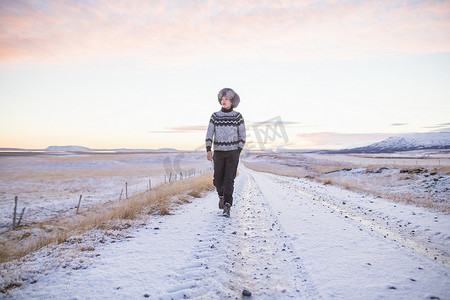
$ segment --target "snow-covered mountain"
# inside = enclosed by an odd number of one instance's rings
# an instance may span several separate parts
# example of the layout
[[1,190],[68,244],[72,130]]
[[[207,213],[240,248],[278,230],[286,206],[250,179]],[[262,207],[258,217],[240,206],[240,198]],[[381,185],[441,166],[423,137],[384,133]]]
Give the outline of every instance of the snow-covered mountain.
[[444,149],[446,148],[450,149],[450,132],[438,132],[434,133],[416,133],[404,134],[390,137],[380,142],[369,145],[368,146],[342,150],[344,152],[369,152],[367,153],[382,152],[407,151],[425,149]]
[[67,146],[50,146],[45,149],[47,151],[90,151],[90,149],[82,146],[78,146],[71,145]]
[[181,151],[173,148],[161,148],[156,150],[152,149],[130,149],[126,148],[114,149],[91,149],[86,147],[73,145],[69,145],[67,146],[50,146],[45,149],[46,151],[77,152],[101,151],[106,151],[122,153],[127,153],[134,152],[132,153],[149,152],[178,152]]

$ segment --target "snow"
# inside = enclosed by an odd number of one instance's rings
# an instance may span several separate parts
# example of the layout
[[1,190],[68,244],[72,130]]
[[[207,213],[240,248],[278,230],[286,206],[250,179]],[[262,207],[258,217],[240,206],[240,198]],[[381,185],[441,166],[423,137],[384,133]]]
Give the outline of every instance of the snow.
[[[449,150],[428,150],[401,152],[402,156],[391,157],[391,154],[376,155],[372,154],[331,154],[309,153],[258,153],[247,154],[242,160],[250,167],[271,172],[299,177],[315,178],[315,180],[339,185],[346,188],[366,192],[400,202],[407,202],[427,207],[432,207],[437,210],[445,211],[449,208],[450,174],[449,170],[450,162]],[[396,155],[401,153],[391,153]]]
[[82,146],[70,145],[68,146],[50,146],[45,149],[45,150],[50,151],[90,151],[90,149]]
[[88,151],[91,149],[81,146],[76,146],[72,145],[70,146],[51,146],[46,148],[45,150],[48,151]]
[[[266,196],[288,199],[290,201],[274,201],[272,205],[287,233],[295,232],[291,237],[300,257],[304,259],[305,264],[315,282],[320,282],[318,288],[324,297],[353,298],[371,299],[376,298],[390,298],[425,297],[433,288],[427,290],[426,286],[435,287],[442,284],[438,291],[445,292],[448,284],[447,272],[448,268],[436,265],[435,274],[424,274],[420,268],[432,268],[431,260],[416,254],[426,245],[440,247],[441,252],[446,258],[445,262],[448,266],[449,233],[449,224],[448,216],[440,214],[433,214],[414,208],[416,212],[413,216],[411,207],[395,204],[379,199],[357,194],[331,186],[325,186],[305,180],[294,180],[273,175],[253,173],[265,183],[260,186]],[[408,245],[409,234],[382,224],[383,220],[394,223],[399,220],[404,224],[408,224],[416,230],[417,235],[411,243],[418,243],[413,250]],[[431,238],[438,233],[443,234],[437,241],[429,242],[425,239]],[[419,293],[418,280],[425,284]],[[447,280],[438,279],[443,275]],[[395,292],[388,287],[396,287]],[[434,222],[435,217],[441,222]],[[390,234],[393,239],[387,239]],[[359,212],[354,210],[358,207]]]
[[432,132],[430,133],[415,133],[403,134],[387,138],[387,139],[380,142],[369,145],[365,147],[356,148],[356,149],[384,151],[401,150],[410,150],[426,148],[450,148],[450,132]]
[[400,135],[394,138],[402,139],[408,143],[412,146],[423,146],[427,147],[436,146],[441,146],[441,147],[450,145],[450,132],[434,132],[430,133],[413,133]]
[[136,153],[132,154],[103,154],[26,156],[22,157],[6,157],[0,158],[0,217],[1,233],[10,225],[14,202],[14,197],[18,195],[18,212],[25,206],[26,210],[22,224],[44,221],[50,218],[65,215],[74,215],[80,195],[82,195],[81,207],[84,209],[95,204],[118,200],[125,197],[125,188],[127,183],[128,195],[144,192],[149,189],[149,179],[152,187],[166,181],[165,175],[171,172],[181,172],[186,173],[191,170],[202,171],[208,169],[209,165],[204,158],[204,153]]
[[[150,216],[145,226],[136,227],[129,236],[114,243],[95,243],[91,259],[80,268],[57,268],[36,276],[33,284],[25,283],[22,287],[11,289],[4,298],[18,298],[97,299],[102,298],[127,299],[131,298],[172,299],[194,298],[199,299],[241,299],[244,288],[252,292],[252,299],[401,299],[450,298],[449,279],[450,220],[448,214],[432,212],[416,207],[391,202],[381,199],[306,180],[256,172],[241,165],[235,185],[235,198],[231,218],[223,217],[217,206],[217,195],[212,192],[178,208],[171,216]],[[9,271],[2,268],[2,277]],[[45,261],[43,255],[36,263]]]

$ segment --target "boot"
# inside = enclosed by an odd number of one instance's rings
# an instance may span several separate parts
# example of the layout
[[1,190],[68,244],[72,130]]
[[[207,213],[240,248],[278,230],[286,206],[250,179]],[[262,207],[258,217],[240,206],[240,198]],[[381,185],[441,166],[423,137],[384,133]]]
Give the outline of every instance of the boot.
[[223,210],[223,214],[228,217],[230,217],[230,207],[231,207],[230,203],[225,203],[224,206]]
[[224,196],[220,196],[219,194],[219,209],[224,209]]

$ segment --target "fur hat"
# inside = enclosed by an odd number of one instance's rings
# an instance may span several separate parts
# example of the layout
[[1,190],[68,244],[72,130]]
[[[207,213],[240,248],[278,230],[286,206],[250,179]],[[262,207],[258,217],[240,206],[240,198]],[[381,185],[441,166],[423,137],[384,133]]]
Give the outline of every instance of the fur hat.
[[240,101],[240,97],[239,96],[235,91],[230,88],[223,88],[218,94],[218,100],[221,105],[221,102],[223,96],[231,100],[232,106],[234,108],[235,108],[239,105]]

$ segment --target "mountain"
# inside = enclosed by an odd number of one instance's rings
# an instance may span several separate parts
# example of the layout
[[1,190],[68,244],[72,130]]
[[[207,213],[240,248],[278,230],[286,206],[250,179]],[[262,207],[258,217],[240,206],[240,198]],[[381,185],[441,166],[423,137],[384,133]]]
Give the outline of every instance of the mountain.
[[[119,149],[102,149],[102,151],[107,151],[126,152],[137,152],[135,153],[142,152],[177,152],[181,151],[176,149],[170,148],[161,148],[156,150],[154,149],[134,149],[123,148]],[[99,149],[94,149],[97,150],[101,150]]]
[[157,152],[179,152],[179,150],[172,148],[160,148],[155,151]]
[[171,148],[163,148],[155,150],[153,149],[130,149],[126,148],[116,149],[91,149],[86,147],[73,145],[69,145],[67,146],[51,146],[46,148],[45,150],[48,151],[59,151],[64,152],[62,151],[73,152],[78,152],[99,151],[105,151],[123,153],[130,153],[151,152],[179,152],[179,150]]
[[384,152],[407,151],[425,149],[450,149],[450,132],[434,132],[432,133],[416,133],[404,134],[390,137],[380,142],[372,144],[367,146],[341,150],[337,152],[354,153],[375,153]]
[[68,145],[70,146],[50,146],[45,149],[47,151],[90,151],[91,149],[85,147],[72,145]]
[[25,149],[19,148],[0,148],[0,151],[22,151]]

